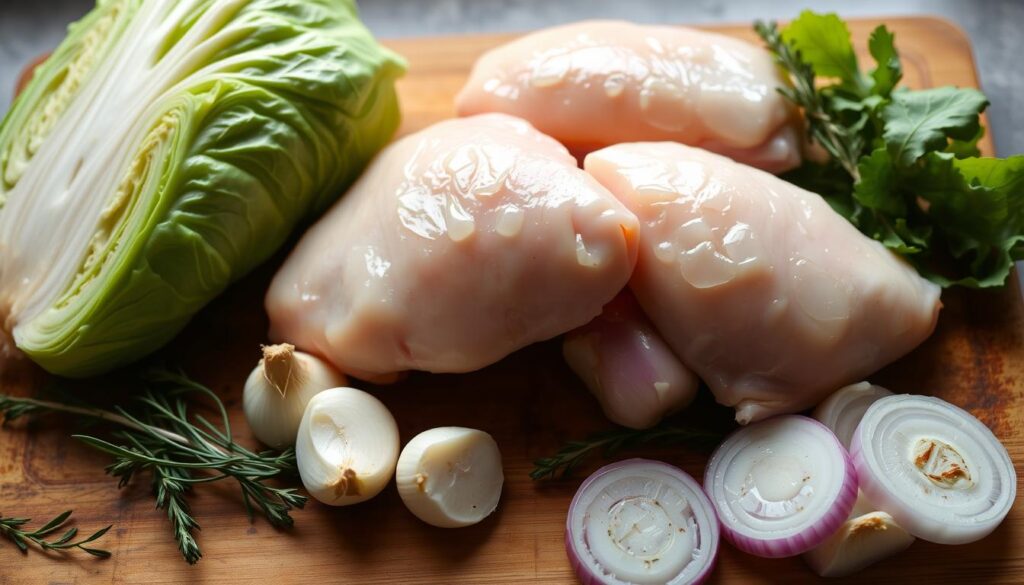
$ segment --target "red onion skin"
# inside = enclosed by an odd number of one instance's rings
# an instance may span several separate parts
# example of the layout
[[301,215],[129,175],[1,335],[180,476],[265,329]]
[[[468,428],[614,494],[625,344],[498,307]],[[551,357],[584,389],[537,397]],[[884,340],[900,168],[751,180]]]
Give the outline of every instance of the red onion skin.
[[712,573],[717,563],[720,531],[716,529],[721,527],[716,511],[712,504],[697,481],[679,468],[663,462],[638,458],[634,458],[610,464],[599,469],[586,479],[577,491],[570,506],[566,521],[565,544],[568,559],[577,577],[583,585],[607,585],[613,582],[607,580],[609,576],[596,573],[580,557],[573,544],[573,535],[572,520],[581,496],[589,486],[604,474],[617,469],[634,465],[645,465],[651,467],[659,467],[670,474],[679,478],[693,488],[698,496],[704,496],[703,507],[715,524],[714,526],[700,526],[702,536],[711,532],[712,541],[709,552],[711,559],[693,579],[682,585],[698,585],[704,583]]
[[[842,487],[828,513],[820,520],[797,534],[785,538],[769,539],[758,539],[743,534],[729,525],[726,521],[720,520],[723,536],[736,548],[751,555],[768,558],[782,558],[796,556],[815,548],[836,531],[848,517],[856,501],[858,488],[858,476],[850,456],[830,429],[813,419],[799,415],[783,415],[811,423],[825,430],[834,442],[837,450],[843,458],[845,475]],[[705,474],[704,483],[706,492],[710,487],[713,480],[713,469],[709,462]],[[739,433],[753,427],[738,428],[733,434]],[[718,502],[716,498],[711,497],[712,503]],[[722,443],[728,442],[732,435]],[[710,458],[714,460],[716,453]]]

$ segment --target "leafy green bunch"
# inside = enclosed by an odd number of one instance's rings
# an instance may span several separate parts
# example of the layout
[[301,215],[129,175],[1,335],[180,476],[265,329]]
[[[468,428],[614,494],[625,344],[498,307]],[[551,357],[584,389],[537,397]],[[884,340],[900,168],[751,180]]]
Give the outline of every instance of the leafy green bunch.
[[894,36],[883,24],[872,31],[867,48],[876,66],[868,74],[861,71],[846,23],[836,15],[805,11],[781,31],[775,23],[756,23],[755,28],[794,84],[780,91],[804,111],[812,141],[828,154],[825,162],[809,161],[783,178],[822,195],[832,207],[863,232],[909,260],[922,275],[942,286],[990,287],[1003,285],[1015,260],[1024,259],[1024,154],[1003,159],[980,156],[977,144],[984,132],[979,119],[989,101],[976,89],[948,87],[914,90],[898,87],[903,72]]

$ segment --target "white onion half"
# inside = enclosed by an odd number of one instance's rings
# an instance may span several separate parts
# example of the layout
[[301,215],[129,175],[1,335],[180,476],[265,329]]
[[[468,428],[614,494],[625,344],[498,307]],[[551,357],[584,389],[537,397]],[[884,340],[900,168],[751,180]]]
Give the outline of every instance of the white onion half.
[[605,466],[585,480],[574,497],[567,517],[566,548],[571,563],[583,585],[665,584],[678,585],[702,583],[713,570],[719,545],[720,529],[713,507],[697,481],[678,468],[661,462],[642,459],[630,459]]
[[818,405],[811,416],[833,431],[846,450],[850,448],[853,435],[863,415],[874,402],[883,398],[894,394],[885,388],[865,382],[861,382],[843,387],[832,394]]
[[714,452],[705,471],[704,485],[721,521],[723,534],[736,548],[753,555],[775,558],[798,555],[818,545],[836,531],[849,515],[857,496],[857,476],[847,453],[833,433],[819,422],[798,414],[776,417],[741,428],[728,437]]
[[991,533],[1008,514],[1016,496],[1016,474],[1006,449],[986,426],[969,413],[938,398],[913,395],[897,395],[879,400],[868,409],[855,433],[851,453],[861,481],[861,488],[869,500],[917,537],[940,544],[961,544],[975,541]]

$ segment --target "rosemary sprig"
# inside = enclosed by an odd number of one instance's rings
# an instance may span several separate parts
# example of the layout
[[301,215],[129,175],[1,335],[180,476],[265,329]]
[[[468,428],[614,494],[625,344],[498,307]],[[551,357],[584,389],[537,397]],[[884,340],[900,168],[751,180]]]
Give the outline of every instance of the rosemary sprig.
[[[291,527],[294,523],[289,511],[303,507],[308,499],[292,488],[280,488],[268,484],[268,480],[297,474],[297,467],[293,449],[282,452],[253,452],[233,442],[226,407],[211,390],[180,373],[159,370],[146,375],[147,388],[141,395],[134,413],[118,406],[112,411],[0,394],[0,412],[8,421],[23,415],[50,412],[64,412],[95,418],[122,427],[111,435],[112,441],[86,435],[72,435],[77,439],[94,448],[113,456],[114,460],[106,469],[107,473],[118,478],[120,487],[126,486],[136,474],[146,471],[151,473],[156,505],[167,513],[179,549],[187,562],[194,564],[203,556],[194,535],[201,527],[192,514],[186,496],[195,485],[229,479],[237,483],[241,491],[244,509],[252,522],[256,508],[276,527]],[[203,396],[213,403],[220,418],[219,427],[202,416],[189,414],[187,397],[196,394]]]
[[569,441],[552,456],[535,460],[535,467],[530,473],[530,477],[535,480],[552,479],[558,477],[567,478],[579,465],[596,452],[600,452],[603,457],[609,457],[622,450],[650,443],[664,445],[685,443],[703,448],[709,447],[721,441],[722,437],[720,433],[664,423],[653,428],[640,430],[625,428],[617,428],[592,434],[581,440]]
[[815,142],[821,145],[828,153],[849,175],[855,183],[861,179],[858,163],[865,146],[861,133],[831,116],[821,93],[815,89],[815,70],[801,58],[801,54],[783,40],[776,23],[757,21],[754,26],[755,30],[774,54],[778,62],[791,76],[793,87],[779,88],[779,92],[802,109],[808,124],[808,131]]
[[10,539],[22,552],[27,554],[29,547],[29,543],[33,543],[45,551],[63,551],[73,549],[78,549],[93,556],[101,558],[107,558],[111,556],[110,551],[84,546],[101,538],[110,530],[111,526],[106,527],[81,540],[73,541],[79,532],[77,527],[68,528],[57,540],[47,540],[47,537],[64,527],[71,517],[72,511],[68,510],[57,516],[36,530],[30,532],[21,528],[32,520],[27,518],[5,517],[0,513],[0,535]]

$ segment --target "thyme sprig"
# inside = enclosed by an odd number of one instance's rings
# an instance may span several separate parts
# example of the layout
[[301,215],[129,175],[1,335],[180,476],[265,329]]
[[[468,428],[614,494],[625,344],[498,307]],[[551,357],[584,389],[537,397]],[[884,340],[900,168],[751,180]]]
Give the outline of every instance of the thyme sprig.
[[64,512],[37,529],[30,531],[22,528],[32,520],[30,518],[5,517],[0,513],[0,534],[13,542],[22,552],[27,554],[30,543],[34,544],[45,551],[65,551],[73,549],[78,549],[90,555],[100,558],[107,558],[111,556],[111,552],[101,549],[84,546],[101,538],[110,530],[111,526],[106,527],[81,540],[74,540],[78,534],[78,527],[69,527],[57,540],[47,540],[49,536],[64,528],[71,518],[72,510]]
[[[220,399],[208,388],[190,379],[184,373],[159,370],[145,375],[146,386],[132,411],[116,406],[113,411],[41,400],[0,395],[0,412],[7,421],[30,414],[61,412],[94,418],[121,427],[110,435],[110,440],[88,435],[72,435],[78,440],[113,457],[114,461],[106,469],[107,473],[119,479],[119,487],[125,487],[139,472],[150,471],[157,508],[165,510],[171,523],[178,548],[187,562],[194,565],[203,555],[194,535],[201,527],[192,512],[186,496],[196,485],[224,480],[234,480],[241,491],[243,505],[251,522],[257,508],[274,527],[285,528],[293,526],[290,510],[303,507],[308,499],[295,489],[270,486],[269,480],[297,475],[294,450],[254,452],[234,442],[226,409]],[[201,415],[190,413],[188,398],[196,395],[209,400],[220,418],[218,426]]]
[[553,479],[557,477],[564,478],[570,476],[577,467],[590,457],[597,454],[607,458],[625,449],[629,449],[645,444],[671,445],[676,444],[686,444],[704,449],[719,443],[723,437],[721,433],[685,426],[664,423],[653,428],[639,430],[620,427],[592,434],[581,440],[573,440],[568,442],[552,456],[538,459],[534,463],[535,467],[530,473],[530,477],[535,480]]
[[789,73],[793,83],[792,87],[783,87],[778,90],[781,94],[801,108],[808,124],[808,131],[815,142],[821,146],[850,176],[854,182],[860,181],[859,161],[866,146],[859,128],[852,128],[840,120],[833,118],[830,107],[825,103],[823,94],[816,89],[815,82],[816,75],[812,66],[804,61],[800,53],[784,41],[776,23],[757,21],[754,26],[755,30],[774,54],[780,65]]

